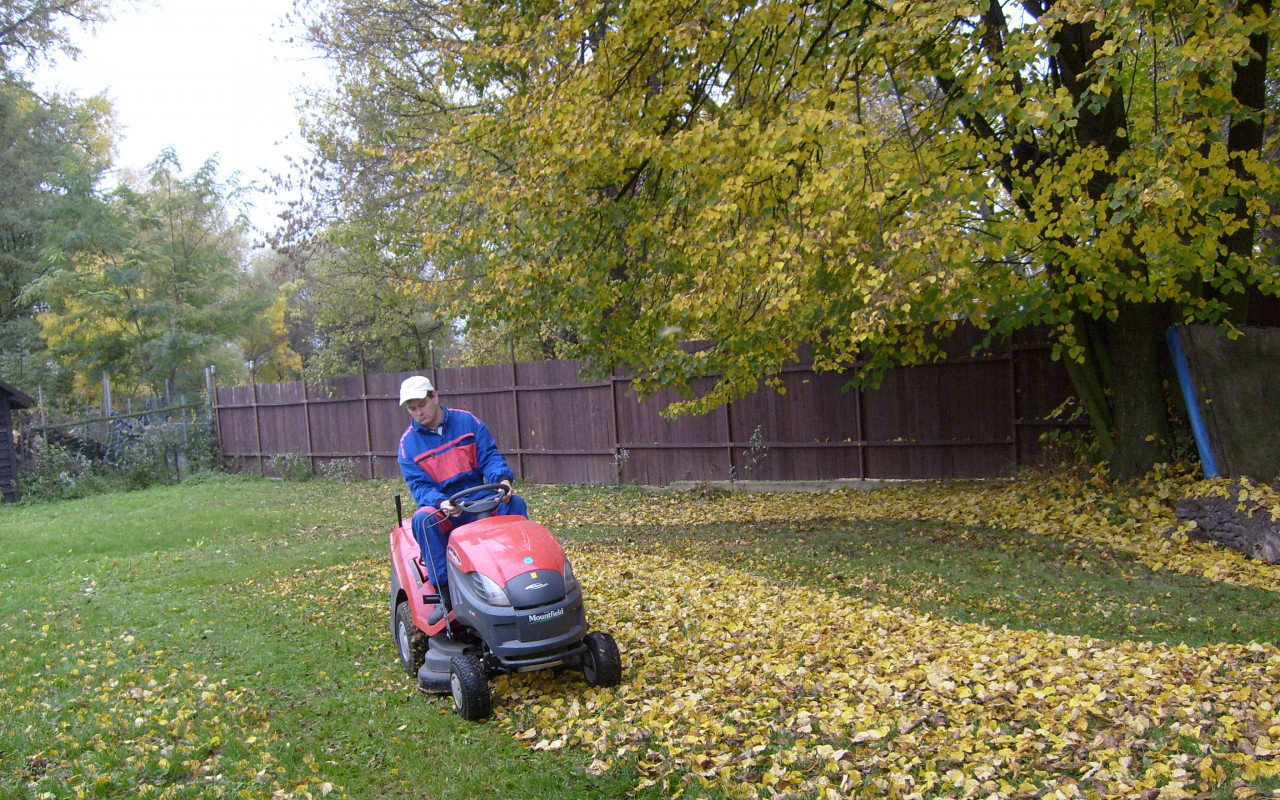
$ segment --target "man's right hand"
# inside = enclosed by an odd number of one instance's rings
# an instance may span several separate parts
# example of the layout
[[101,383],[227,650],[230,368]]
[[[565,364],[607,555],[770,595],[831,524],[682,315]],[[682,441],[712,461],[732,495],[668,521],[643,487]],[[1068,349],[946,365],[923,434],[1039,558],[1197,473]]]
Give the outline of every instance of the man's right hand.
[[461,513],[461,509],[457,507],[454,503],[449,500],[444,500],[440,506],[440,510],[448,516],[453,517],[457,516]]

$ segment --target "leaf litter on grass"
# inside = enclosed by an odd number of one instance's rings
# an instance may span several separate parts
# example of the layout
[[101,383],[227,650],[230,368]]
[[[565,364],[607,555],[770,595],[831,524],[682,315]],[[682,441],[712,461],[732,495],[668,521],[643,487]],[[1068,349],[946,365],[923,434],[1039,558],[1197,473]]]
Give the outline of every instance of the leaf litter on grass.
[[[1276,791],[1280,726],[1273,683],[1280,661],[1273,643],[1186,645],[1092,639],[961,623],[809,589],[782,586],[690,555],[653,553],[615,540],[570,546],[597,627],[614,631],[624,655],[626,682],[616,690],[575,693],[541,675],[515,679],[498,718],[533,748],[583,747],[595,753],[594,770],[626,762],[676,797],[710,785],[723,794],[750,797],[1161,797],[1252,797]],[[619,529],[696,527],[706,522],[802,526],[815,519],[919,519],[1024,531],[1072,543],[1120,549],[1150,567],[1273,591],[1280,590],[1280,570],[1222,548],[1190,541],[1173,512],[1177,498],[1238,492],[1241,505],[1256,501],[1280,518],[1280,500],[1272,488],[1200,480],[1169,470],[1130,487],[1112,487],[1096,475],[984,483],[910,485],[883,491],[844,490],[815,495],[632,493],[622,502],[601,494],[581,502],[537,504],[549,526],[598,525]]]
[[1248,781],[1276,776],[1275,751],[1280,729],[1275,710],[1280,653],[1271,645],[1187,647],[1138,642],[1117,643],[960,623],[804,588],[784,587],[716,564],[639,552],[630,547],[596,544],[569,548],[588,595],[594,626],[613,631],[624,655],[625,684],[613,690],[589,690],[540,675],[512,679],[504,689],[496,716],[533,748],[583,747],[594,753],[597,771],[625,761],[676,796],[706,783],[733,797],[1115,797],[1193,797],[1238,777],[1237,797],[1249,796]]
[[1097,473],[1041,475],[1013,481],[940,483],[934,482],[905,482],[899,487],[873,490],[841,489],[821,493],[681,492],[629,492],[624,501],[599,493],[562,503],[555,487],[523,487],[538,518],[554,530],[566,526],[598,525],[642,529],[653,527],[694,527],[709,521],[750,525],[766,522],[801,527],[814,520],[872,519],[927,520],[1026,532],[1074,543],[1105,547],[1129,553],[1150,568],[1280,592],[1280,568],[1209,543],[1189,540],[1189,524],[1178,521],[1174,511],[1177,500],[1184,497],[1236,497],[1242,509],[1255,503],[1280,520],[1280,493],[1275,488],[1243,481],[1237,486],[1223,479],[1197,480],[1186,472],[1166,467],[1129,486],[1113,486]]
[[[533,750],[577,749],[588,753],[592,773],[627,767],[640,773],[637,789],[659,785],[668,796],[819,798],[1257,797],[1280,787],[1280,720],[1274,676],[1280,673],[1280,653],[1272,643],[1188,645],[1098,639],[968,624],[809,588],[782,585],[700,556],[687,542],[666,550],[641,529],[721,522],[804,524],[807,518],[918,518],[1015,529],[1132,552],[1150,566],[1273,589],[1273,569],[1179,536],[1170,503],[1107,495],[1090,486],[1036,485],[1025,482],[906,487],[885,492],[839,492],[816,496],[727,494],[708,497],[593,491],[551,502],[556,490],[530,486],[537,514],[552,528],[602,524],[625,532],[607,539],[565,541],[585,588],[592,628],[614,632],[624,657],[624,683],[613,689],[589,688],[575,675],[530,674],[495,680],[495,722]],[[300,600],[313,607],[326,596],[351,596],[351,586],[381,586],[386,566],[379,560],[328,571]],[[385,627],[386,606],[376,593],[342,605],[340,624]],[[1184,492],[1172,477],[1155,491]],[[281,597],[294,594],[296,576],[279,587]]]
[[[532,749],[575,749],[586,754],[592,772],[634,768],[640,786],[657,785],[671,796],[961,798],[1276,797],[1280,727],[1274,678],[1280,659],[1273,643],[1185,645],[1121,641],[992,628],[765,579],[700,556],[695,546],[666,552],[645,531],[706,522],[797,525],[820,519],[924,519],[1015,530],[1128,551],[1149,566],[1276,591],[1277,569],[1188,539],[1171,512],[1177,497],[1232,488],[1169,474],[1127,491],[1112,490],[1093,479],[909,486],[881,492],[844,491],[814,495],[717,494],[694,498],[676,494],[527,487],[536,516],[555,530],[595,524],[624,532],[608,539],[565,540],[586,591],[593,628],[613,631],[624,655],[624,683],[612,689],[590,689],[576,675],[533,674],[495,680],[495,723]],[[43,645],[28,635],[10,637],[1,664],[45,658],[39,693],[10,686],[1,701],[17,717],[45,725],[20,777],[31,797],[56,797],[67,779],[89,797],[136,786],[144,797],[318,797],[343,790],[285,768],[274,756],[280,745],[246,688],[234,687],[114,631],[87,637],[45,620],[61,638]],[[356,666],[352,690],[380,691],[403,682],[387,632],[384,557],[263,580],[261,589],[344,630],[366,632],[383,654]],[[1244,487],[1273,509],[1280,508],[1266,488]],[[146,713],[134,710],[137,691],[149,702]]]
[[74,797],[213,798],[313,799],[331,796],[336,787],[316,776],[294,774],[277,759],[281,743],[251,688],[233,686],[149,646],[128,632],[103,629],[98,636],[77,630],[76,620],[39,619],[28,611],[29,618],[5,629],[34,631],[35,635],[12,636],[0,644],[0,664],[37,666],[29,681],[0,680],[0,704],[5,710],[11,745],[30,743],[20,755],[23,768],[0,777],[0,788],[7,784],[21,797],[49,800]]
[[[1101,798],[1218,796],[1255,797],[1276,777],[1275,751],[1280,735],[1274,680],[1280,655],[1271,644],[1188,646],[1102,640],[965,624],[811,589],[785,586],[697,557],[619,542],[566,542],[584,586],[593,628],[614,632],[624,656],[624,683],[612,689],[587,687],[577,675],[540,673],[496,679],[494,721],[533,750],[577,749],[589,753],[591,772],[630,767],[640,774],[637,789],[659,784],[669,796],[694,796],[708,790],[725,796],[795,798],[880,797],[1097,797]],[[328,604],[328,624],[383,634],[386,628],[385,565],[379,559],[287,575],[265,590],[301,609]],[[403,681],[386,635],[386,682],[364,675],[382,688]],[[449,700],[423,699],[444,709]]]

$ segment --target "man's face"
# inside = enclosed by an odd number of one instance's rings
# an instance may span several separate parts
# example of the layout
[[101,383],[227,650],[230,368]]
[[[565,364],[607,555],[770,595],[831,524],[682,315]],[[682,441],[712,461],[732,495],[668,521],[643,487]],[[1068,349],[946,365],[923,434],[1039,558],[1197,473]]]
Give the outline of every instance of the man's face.
[[435,392],[430,392],[427,397],[408,401],[404,406],[414,420],[420,424],[430,427],[439,409],[439,399]]

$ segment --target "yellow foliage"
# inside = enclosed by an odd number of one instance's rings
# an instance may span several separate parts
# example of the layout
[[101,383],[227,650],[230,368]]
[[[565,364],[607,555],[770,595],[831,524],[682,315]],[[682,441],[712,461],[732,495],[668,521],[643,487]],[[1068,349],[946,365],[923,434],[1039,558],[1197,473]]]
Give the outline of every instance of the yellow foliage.
[[[1233,774],[1254,782],[1274,773],[1280,652],[1273,643],[1197,647],[1149,642],[1114,642],[961,623],[805,588],[788,587],[690,555],[630,544],[592,542],[568,547],[589,599],[593,626],[614,632],[624,656],[624,683],[616,689],[586,689],[541,675],[514,677],[499,689],[498,722],[535,749],[577,747],[590,752],[592,773],[624,763],[637,765],[644,785],[664,785],[673,796],[704,783],[739,797],[1132,797],[1155,791],[1162,797],[1190,797],[1222,787]],[[728,523],[796,522],[811,518],[919,518],[1016,529],[1131,552],[1153,567],[1280,591],[1277,569],[1166,533],[1176,525],[1168,504],[1146,499],[1225,491],[1225,483],[1156,475],[1125,501],[1095,480],[1057,478],[1014,482],[908,486],[884,491],[839,490],[815,502],[793,502],[800,498],[735,493],[684,504],[663,493],[618,504],[548,508],[549,524],[695,525],[709,518]],[[1280,509],[1280,497],[1267,488],[1249,487],[1249,497]]]
[[[1090,796],[1128,798],[1145,786],[1211,788],[1233,763],[1261,776],[1267,767],[1252,754],[1271,751],[1267,734],[1280,693],[1269,676],[1280,666],[1280,652],[1272,645],[1187,648],[1136,642],[1111,643],[1034,631],[997,630],[943,620],[806,589],[787,588],[708,562],[682,560],[615,545],[570,548],[591,599],[594,625],[614,631],[624,655],[626,682],[615,690],[587,690],[539,675],[514,678],[501,687],[497,721],[537,749],[576,746],[592,753],[594,771],[638,756],[643,785],[661,782],[676,787],[707,782],[733,796],[817,796],[838,777],[844,796],[989,796],[1012,775],[1030,796],[1061,789],[1063,772],[1087,777]],[[1191,762],[1183,739],[1194,739],[1199,756]],[[846,779],[853,776],[877,776],[862,785]],[[1142,768],[1124,760],[1141,751]]]

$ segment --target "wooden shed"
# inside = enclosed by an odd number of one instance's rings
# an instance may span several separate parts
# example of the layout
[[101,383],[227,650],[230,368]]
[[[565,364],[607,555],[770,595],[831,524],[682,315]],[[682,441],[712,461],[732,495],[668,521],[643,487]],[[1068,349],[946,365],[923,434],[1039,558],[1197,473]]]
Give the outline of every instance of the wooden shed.
[[0,493],[4,502],[16,502],[20,499],[17,478],[18,465],[17,460],[18,456],[13,433],[13,410],[29,408],[35,405],[35,400],[0,380]]

